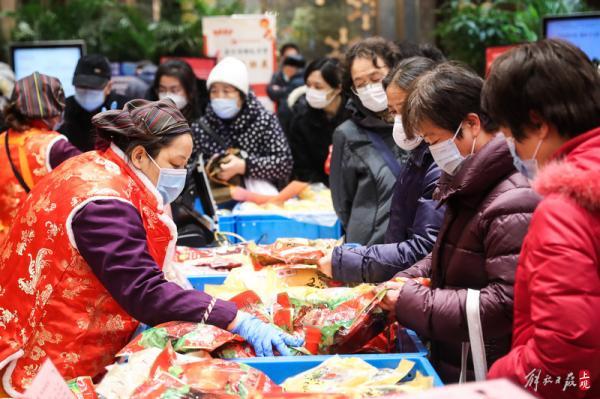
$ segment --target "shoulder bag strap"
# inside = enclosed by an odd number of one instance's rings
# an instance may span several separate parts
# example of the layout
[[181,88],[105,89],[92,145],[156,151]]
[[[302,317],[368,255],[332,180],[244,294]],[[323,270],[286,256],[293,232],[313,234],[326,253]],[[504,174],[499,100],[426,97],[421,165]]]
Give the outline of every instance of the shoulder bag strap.
[[386,164],[397,179],[402,172],[403,168],[392,151],[379,134],[365,129],[363,129],[367,135],[374,146],[382,156]]
[[5,133],[5,148],[10,165],[14,175],[26,193],[30,193],[30,188],[26,183],[21,175],[17,169],[12,159],[9,146],[9,133],[8,129]]
[[222,137],[217,134],[203,119],[204,118],[198,118],[198,123],[203,130],[212,138],[224,148],[226,149],[229,147],[225,142]]
[[466,312],[469,337],[469,343],[463,343],[462,354],[460,382],[462,383],[466,381],[466,375],[468,351],[471,346],[475,377],[475,381],[485,381],[487,373],[487,362],[483,337],[483,333],[480,315],[480,291],[471,289],[467,289]]

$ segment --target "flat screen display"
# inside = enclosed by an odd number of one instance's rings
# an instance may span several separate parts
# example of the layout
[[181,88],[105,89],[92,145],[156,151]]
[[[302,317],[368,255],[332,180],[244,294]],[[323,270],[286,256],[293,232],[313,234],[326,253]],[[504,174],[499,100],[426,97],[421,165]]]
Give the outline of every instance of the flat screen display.
[[600,62],[600,13],[589,13],[587,14],[579,14],[564,16],[548,17],[544,18],[544,36],[547,38],[561,38],[571,42],[580,48],[597,64]]
[[83,43],[64,43],[54,42],[51,44],[38,43],[30,45],[21,45],[20,43],[11,45],[11,55],[12,65],[17,79],[20,79],[31,74],[36,71],[57,78],[61,81],[66,97],[73,95],[75,91],[72,82],[73,76],[77,62],[84,53],[84,48]]

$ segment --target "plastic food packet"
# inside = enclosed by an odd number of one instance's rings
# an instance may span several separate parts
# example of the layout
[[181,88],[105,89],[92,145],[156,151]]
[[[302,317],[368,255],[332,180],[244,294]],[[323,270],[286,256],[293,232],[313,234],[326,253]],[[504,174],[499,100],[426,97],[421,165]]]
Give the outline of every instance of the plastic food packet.
[[289,333],[293,332],[294,328],[294,310],[290,302],[289,296],[285,293],[281,293],[277,295],[277,302],[273,306],[273,323],[285,331]]
[[249,358],[256,357],[256,353],[253,347],[249,343],[233,342],[224,345],[213,353],[216,358],[226,359]]
[[96,387],[96,392],[102,397],[110,399],[129,399],[136,388],[149,378],[150,371],[156,359],[162,351],[156,347],[152,347],[147,349],[133,353],[128,358],[127,363],[118,363],[107,367],[108,372]]
[[[355,394],[359,397],[371,396],[377,390],[392,387],[405,379],[414,367],[414,363],[405,359],[400,362],[396,369],[378,369],[359,358],[341,358],[336,356],[327,360],[320,365],[293,377],[288,378],[282,385],[287,392],[307,392],[322,393],[335,392],[345,394]],[[422,376],[417,376],[413,381],[401,384],[414,384],[411,388],[427,389],[428,385],[424,381]]]
[[158,325],[143,332],[137,336],[120,351],[116,355],[116,357],[127,356],[132,354],[152,347],[162,349],[164,349],[169,340],[178,339],[197,328],[198,323],[176,321],[172,321]]
[[222,392],[242,398],[251,398],[255,392],[281,392],[281,388],[263,373],[247,365],[234,362],[217,359],[208,359],[205,360],[180,366],[179,371],[179,376],[182,380],[193,388],[203,392]]
[[211,352],[225,344],[236,341],[243,342],[242,338],[228,331],[224,330],[212,325],[204,324],[198,324],[196,328],[177,340],[174,346],[175,351],[180,353],[184,352],[201,350]]
[[215,393],[201,392],[194,389],[184,383],[180,380],[167,373],[162,372],[155,377],[146,381],[136,389],[130,399],[195,399],[199,398],[208,399],[227,399],[236,397],[222,393]]
[[170,340],[166,346],[163,350],[157,357],[154,362],[149,372],[149,376],[153,377],[154,376],[162,372],[168,372],[170,368],[174,366],[177,359],[177,356],[172,346]]
[[398,323],[393,323],[395,324],[388,325],[383,332],[378,335],[365,344],[364,346],[354,353],[377,353],[382,354],[389,353],[393,353],[397,351],[397,347],[398,331],[399,326]]
[[230,301],[236,304],[238,309],[254,316],[266,323],[271,323],[271,319],[261,299],[255,292],[251,291],[246,291],[230,299]]
[[290,299],[295,306],[294,328],[317,327],[321,332],[321,339],[318,350],[318,354],[341,353],[354,353],[373,338],[382,332],[388,323],[386,316],[377,306],[383,297],[384,291],[377,292],[373,286],[369,286],[368,291],[363,287],[359,286],[354,289],[347,290],[335,288],[322,290],[310,293],[305,290],[307,294],[303,299],[296,296]]
[[78,377],[67,382],[67,384],[76,399],[98,399],[98,395],[95,391],[95,388],[91,377]]

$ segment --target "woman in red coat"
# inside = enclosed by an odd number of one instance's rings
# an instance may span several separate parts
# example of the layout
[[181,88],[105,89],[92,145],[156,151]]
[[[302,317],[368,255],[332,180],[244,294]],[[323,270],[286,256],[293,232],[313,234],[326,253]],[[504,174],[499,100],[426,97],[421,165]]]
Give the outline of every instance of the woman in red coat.
[[483,106],[501,126],[508,139],[516,167],[534,181],[534,187],[544,198],[534,213],[520,256],[515,285],[513,343],[510,353],[497,361],[488,373],[490,378],[508,377],[543,398],[600,398],[600,76],[596,68],[581,50],[570,44],[556,40],[545,40],[540,42],[524,45],[502,56],[494,63],[483,91]]

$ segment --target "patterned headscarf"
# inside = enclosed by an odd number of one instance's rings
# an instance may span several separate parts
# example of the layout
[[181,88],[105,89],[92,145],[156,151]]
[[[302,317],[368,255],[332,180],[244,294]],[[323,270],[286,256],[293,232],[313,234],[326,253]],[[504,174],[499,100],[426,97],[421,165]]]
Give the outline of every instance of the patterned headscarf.
[[61,115],[65,106],[65,95],[61,83],[57,78],[34,72],[34,73],[21,79],[16,82],[11,98],[11,102],[15,102],[19,112],[31,120],[40,119],[46,119]]
[[172,100],[166,99],[154,102],[140,99],[127,102],[123,110],[114,110],[105,112],[95,115],[92,119],[92,123],[98,130],[113,136],[132,136],[136,134],[128,134],[125,132],[134,131],[138,134],[157,136],[161,136],[178,135],[186,133],[191,133],[190,127],[186,119],[177,108]]

